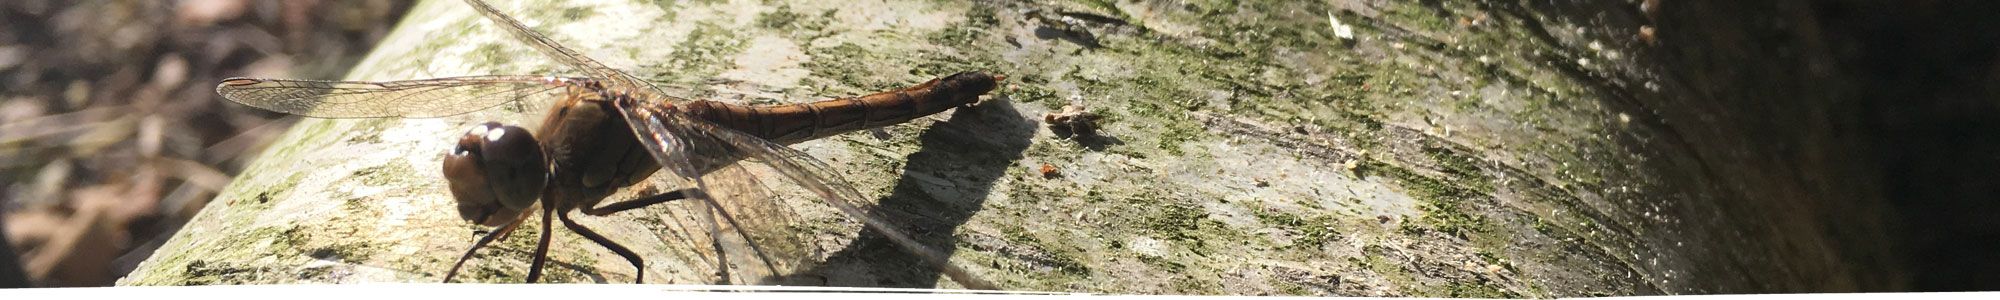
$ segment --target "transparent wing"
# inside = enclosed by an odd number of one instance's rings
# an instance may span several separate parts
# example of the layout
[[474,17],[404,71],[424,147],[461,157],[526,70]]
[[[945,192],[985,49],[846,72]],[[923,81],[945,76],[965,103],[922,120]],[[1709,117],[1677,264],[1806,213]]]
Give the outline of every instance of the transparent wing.
[[[768,192],[768,187],[750,170],[728,158],[735,152],[728,143],[718,142],[715,135],[696,131],[674,130],[659,126],[634,132],[657,133],[641,139],[666,171],[652,178],[660,187],[694,187],[687,195],[694,202],[677,205],[661,216],[671,223],[668,228],[679,232],[664,232],[662,238],[669,243],[715,251],[677,251],[673,256],[708,274],[704,282],[723,284],[790,284],[790,276],[807,267],[819,254],[810,244],[808,233],[789,227],[796,224],[791,216],[795,214]],[[646,110],[639,114],[658,115],[656,110]],[[699,256],[702,260],[687,260]]]
[[[711,201],[678,201],[672,203],[650,206],[626,215],[647,227],[640,238],[630,241],[642,241],[644,234],[650,234],[652,239],[660,241],[660,245],[639,245],[647,260],[649,283],[698,283],[709,284],[734,282],[725,276],[737,275],[722,270],[742,269],[740,266],[726,266],[717,263],[740,256],[750,250],[732,248],[728,250],[716,250],[726,244],[734,244],[727,240],[717,240],[718,233],[728,229],[717,225],[724,221],[717,217],[715,208],[708,205]],[[682,185],[678,177],[667,172],[659,172],[648,178],[654,185],[634,185],[644,190],[626,196],[652,195],[692,185]],[[739,261],[733,265],[745,265]],[[723,257],[724,253],[735,254]]]
[[[466,0],[466,2],[487,18],[497,23],[509,34],[533,47],[539,52],[590,77],[604,79],[607,88],[616,91],[624,91],[634,89],[645,89],[656,92],[665,92],[647,81],[638,79],[628,74],[606,66],[574,50],[559,44],[547,37],[535,32],[530,28],[481,0]],[[672,102],[681,102],[681,98],[671,98]]]
[[[769,192],[770,186],[763,182],[744,164],[725,164],[702,176],[699,180],[706,211],[715,221],[714,239],[722,252],[721,258],[727,265],[721,281],[760,284],[795,285],[814,281],[791,277],[808,267],[822,254],[812,244],[811,235],[792,225],[799,224],[792,216],[797,214]],[[712,157],[693,158],[697,166],[713,163]]]
[[[466,0],[475,10],[496,23],[511,35],[545,55],[589,77],[600,78],[608,91],[651,92],[663,98],[659,100],[674,103],[688,102],[692,97],[734,103],[746,103],[757,100],[769,100],[780,102],[787,97],[780,93],[771,91],[784,89],[780,87],[761,86],[751,83],[710,80],[707,85],[720,88],[727,91],[715,91],[677,85],[662,85],[635,77],[629,74],[607,66],[532,30],[522,23],[481,0]],[[697,97],[702,96],[712,96],[712,92],[720,92],[742,96],[752,96],[757,99],[718,97]]]
[[[660,283],[819,285],[825,281],[808,277],[791,277],[809,268],[820,257],[825,257],[813,242],[814,232],[791,230],[798,212],[785,205],[756,174],[747,164],[720,166],[698,178],[703,184],[698,193],[683,191],[690,198],[675,202],[643,208],[643,212],[625,214],[625,218],[648,227],[635,241],[642,241],[647,233],[661,245],[641,245],[654,248],[642,250],[658,256],[648,256],[648,267],[659,268],[648,274],[649,282]],[[696,185],[671,172],[659,172],[648,178],[649,184],[634,185],[640,190],[630,196],[650,195]]]
[[[739,268],[758,268],[757,262],[770,264],[772,273],[781,276],[789,272],[786,265],[810,257],[804,239],[788,220],[780,219],[785,213],[772,210],[773,206],[783,208],[766,195],[759,197],[739,192],[746,189],[761,193],[753,173],[730,174],[748,162],[762,164],[839,211],[843,215],[879,232],[905,251],[925,260],[963,286],[979,289],[995,289],[992,284],[949,262],[946,254],[918,243],[896,227],[867,213],[871,205],[860,201],[864,197],[845,181],[833,176],[823,163],[798,150],[706,122],[660,111],[651,107],[637,107],[628,101],[619,104],[632,129],[666,170],[671,171],[680,186],[692,186],[707,193],[692,193],[696,200],[707,202],[717,220],[711,230],[724,261],[725,274],[759,275],[760,270],[735,270]],[[748,279],[753,283],[767,279]],[[716,172],[704,174],[708,169]]]
[[508,75],[435,78],[431,79],[375,82],[355,81],[331,81],[249,78],[228,78],[216,87],[216,92],[231,101],[276,112],[319,118],[360,118],[393,117],[425,118],[451,116],[482,110],[532,96],[547,96],[559,91],[572,79],[542,76],[520,76]]

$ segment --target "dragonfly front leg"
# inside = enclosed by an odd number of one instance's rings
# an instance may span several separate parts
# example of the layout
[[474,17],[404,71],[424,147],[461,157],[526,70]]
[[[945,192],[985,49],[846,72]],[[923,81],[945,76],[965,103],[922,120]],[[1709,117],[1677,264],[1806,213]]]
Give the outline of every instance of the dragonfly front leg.
[[533,255],[534,259],[531,264],[530,268],[530,272],[526,280],[527,283],[534,283],[538,281],[541,275],[544,266],[547,260],[548,251],[553,233],[552,229],[551,216],[555,213],[554,208],[555,206],[545,200],[542,206],[542,218],[540,235],[538,243]]
[[584,226],[571,220],[566,213],[560,213],[556,215],[567,228],[609,249],[628,260],[636,268],[635,279],[635,283],[643,283],[643,277],[644,271],[642,259],[634,252],[620,245]]
[[580,209],[584,214],[594,216],[602,216],[614,213],[643,207],[687,198],[687,188],[674,191],[617,202],[594,207]]
[[449,283],[463,264],[473,257],[474,253],[479,249],[500,238],[504,237],[517,228],[525,218],[516,218],[512,221],[483,236],[472,245],[447,273],[442,282]]

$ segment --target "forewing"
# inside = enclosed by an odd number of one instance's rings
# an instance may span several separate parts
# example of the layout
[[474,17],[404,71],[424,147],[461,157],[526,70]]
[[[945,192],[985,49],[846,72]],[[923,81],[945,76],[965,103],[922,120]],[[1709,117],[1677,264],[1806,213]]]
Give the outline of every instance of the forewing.
[[513,101],[547,96],[560,91],[567,79],[540,76],[469,76],[400,81],[369,82],[363,81],[331,81],[249,78],[232,78],[224,80],[216,88],[217,93],[234,102],[276,112],[319,118],[361,118],[394,117],[423,118],[452,116],[482,110]]
[[[718,192],[706,198],[721,216],[736,215],[736,224],[719,223],[718,229],[737,229],[738,239],[759,244],[759,255],[807,255],[805,241],[796,228],[788,226],[777,218],[745,218],[746,212],[762,205],[778,205],[770,200],[750,201],[727,194],[745,184],[761,186],[752,174],[725,175],[727,170],[749,163],[759,163],[822,200],[845,216],[879,232],[906,252],[922,258],[965,287],[979,289],[995,289],[992,284],[949,262],[947,255],[918,243],[895,226],[867,213],[871,205],[860,201],[864,197],[848,183],[833,175],[823,163],[798,150],[706,122],[647,108],[622,108],[636,135],[652,149],[664,168],[675,172],[679,178],[698,188]],[[699,172],[708,164],[721,165],[715,173],[705,175]],[[778,242],[788,246],[801,246],[798,250],[777,247]],[[792,261],[789,256],[765,260]],[[733,250],[725,242],[724,252]],[[740,256],[737,252],[724,256]],[[730,232],[716,230],[722,235]]]
[[[485,2],[480,0],[465,0],[472,7],[511,35],[545,55],[589,77],[601,78],[607,90],[631,92],[650,92],[662,97],[662,101],[677,103],[687,102],[691,98],[695,98],[736,103],[753,102],[757,100],[776,100],[780,102],[787,97],[782,93],[783,87],[763,86],[747,82],[720,80],[713,80],[703,83],[709,88],[697,88],[680,85],[664,85],[640,79],[622,71],[609,67],[557,42],[550,38],[537,32]],[[709,97],[714,92],[721,92],[752,96],[761,99],[753,99],[722,97]],[[712,89],[723,89],[727,91],[716,91]]]
[[541,34],[537,33],[522,23],[481,0],[465,0],[477,11],[500,26],[505,31],[545,55],[590,77],[603,79],[608,88],[613,90],[636,89],[644,89],[655,92],[664,92],[660,88],[647,81],[638,79],[628,74],[606,66],[574,50],[564,46]]

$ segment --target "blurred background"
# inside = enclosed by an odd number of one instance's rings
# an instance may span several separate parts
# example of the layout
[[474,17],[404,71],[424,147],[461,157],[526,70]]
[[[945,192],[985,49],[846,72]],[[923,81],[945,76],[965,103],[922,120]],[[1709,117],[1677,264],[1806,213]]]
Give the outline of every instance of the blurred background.
[[371,0],[309,1],[192,0],[178,1],[86,1],[0,0],[0,179],[0,223],[12,253],[5,258],[19,257],[18,271],[0,263],[0,286],[20,286],[24,278],[35,286],[107,286],[145,258],[220,190],[269,141],[295,120],[228,103],[212,91],[221,78],[245,75],[337,79],[395,25],[412,3],[407,1]]
[[[307,1],[190,0],[178,1],[72,1],[0,0],[0,150],[0,207],[8,248],[0,261],[0,286],[105,286],[147,257],[292,119],[231,104],[213,94],[214,83],[230,75],[337,79],[401,18],[409,2],[381,0]],[[1723,179],[1780,176],[1805,185],[1806,194],[1774,189],[1748,193],[1817,201],[1883,204],[1828,207],[1887,207],[1882,211],[1847,212],[1889,220],[1890,240],[1847,242],[1892,245],[1892,256],[1864,258],[1891,261],[1903,272],[1882,275],[1913,291],[2000,290],[2000,175],[2000,47],[2000,1],[1715,1],[1615,0],[1658,20],[1658,69],[1698,85],[1682,92],[1702,101],[1651,104],[1670,115],[1694,116],[1687,132],[1719,132],[1743,138],[1696,142],[1698,146],[1753,158],[1745,168],[1761,174],[1709,174]],[[1793,161],[1823,161],[1834,165],[1796,165]],[[1814,194],[1809,192],[1845,190],[1858,194]]]

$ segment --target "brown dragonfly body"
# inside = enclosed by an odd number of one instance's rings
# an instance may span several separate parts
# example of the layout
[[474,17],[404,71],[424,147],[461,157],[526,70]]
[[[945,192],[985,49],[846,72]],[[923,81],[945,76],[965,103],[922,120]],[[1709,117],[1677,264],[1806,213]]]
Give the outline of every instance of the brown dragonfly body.
[[[787,145],[859,130],[889,126],[976,102],[978,97],[994,89],[1001,77],[968,71],[907,88],[857,97],[797,104],[754,106],[702,100],[678,104],[644,99],[645,94],[627,94],[609,90],[587,79],[548,80],[568,87],[562,100],[550,109],[535,136],[548,167],[544,170],[525,171],[536,174],[547,172],[543,183],[529,175],[516,180],[500,180],[502,176],[480,175],[503,167],[488,163],[458,162],[460,154],[446,159],[445,170],[464,219],[485,225],[503,227],[492,237],[501,237],[531,215],[525,204],[501,205],[505,200],[482,200],[497,198],[532,199],[539,196],[558,217],[579,210],[588,215],[602,215],[684,198],[683,190],[601,206],[603,200],[620,189],[638,183],[660,169],[617,110],[617,102],[652,103],[658,111],[674,111],[759,138]],[[480,148],[479,141],[502,127],[488,123],[467,133],[454,153]],[[729,151],[697,151],[696,155],[713,157],[694,167],[706,173],[723,164],[732,163],[741,157],[712,158],[735,155]],[[642,265],[636,255],[597,234],[565,220],[565,225]],[[506,152],[488,145],[482,152]],[[255,82],[240,79],[232,84],[250,84]],[[482,239],[475,249],[492,240]],[[531,281],[540,275],[531,271]],[[530,187],[506,191],[510,187]],[[447,279],[459,268],[454,266]]]
[[[752,106],[704,100],[678,104],[655,102],[663,110],[678,110],[687,115],[760,138],[787,145],[855,131],[894,125],[949,109],[972,104],[1004,78],[976,72],[967,72],[941,78],[908,88],[863,96],[787,105]],[[561,210],[593,208],[616,190],[636,183],[659,169],[608,99],[634,96],[613,94],[586,86],[572,88],[565,99],[551,108],[535,136],[541,139],[552,168],[549,175],[551,185],[545,194]],[[695,166],[705,172],[717,166]],[[703,153],[707,155],[727,155],[722,153]]]
[[[707,213],[720,281],[730,281],[722,228],[734,228],[755,258],[769,260],[771,256],[804,256],[796,253],[767,253],[755,243],[781,241],[746,232],[729,211],[761,208],[729,203],[741,194],[729,191],[758,181],[740,166],[747,159],[771,167],[847,215],[876,230],[912,254],[929,261],[966,287],[989,288],[993,286],[944,260],[944,256],[918,244],[897,229],[862,212],[859,192],[825,171],[822,163],[785,145],[861,130],[893,125],[977,102],[979,97],[993,90],[1004,77],[974,71],[954,74],[902,89],[857,97],[787,105],[746,105],[678,98],[622,72],[607,68],[538,34],[479,0],[466,1],[517,37],[559,61],[586,73],[588,77],[512,76],[481,76],[381,82],[232,78],[221,82],[217,92],[235,102],[279,112],[324,118],[441,117],[485,109],[535,94],[559,97],[533,135],[525,129],[486,122],[465,133],[444,160],[444,173],[462,219],[498,228],[477,241],[446,274],[447,282],[478,249],[516,229],[538,208],[542,212],[540,237],[526,281],[538,281],[547,257],[552,220],[561,220],[565,227],[621,255],[639,269],[637,280],[643,282],[644,262],[636,253],[568,218],[571,210],[600,216],[676,200],[699,200]],[[604,204],[613,193],[651,179],[659,170],[671,170],[677,190]]]

